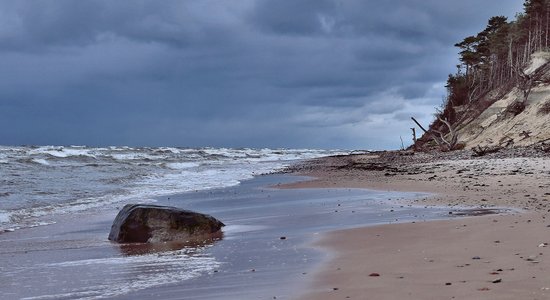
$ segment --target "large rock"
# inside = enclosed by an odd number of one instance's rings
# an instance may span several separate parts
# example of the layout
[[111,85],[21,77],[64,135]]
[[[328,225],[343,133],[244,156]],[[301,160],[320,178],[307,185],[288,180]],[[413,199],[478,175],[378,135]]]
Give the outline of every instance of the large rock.
[[198,242],[221,236],[221,229],[224,225],[223,223],[211,216],[173,207],[139,204],[128,204],[119,212],[113,223],[109,236],[109,240],[121,243],[150,243],[171,241],[190,242]]

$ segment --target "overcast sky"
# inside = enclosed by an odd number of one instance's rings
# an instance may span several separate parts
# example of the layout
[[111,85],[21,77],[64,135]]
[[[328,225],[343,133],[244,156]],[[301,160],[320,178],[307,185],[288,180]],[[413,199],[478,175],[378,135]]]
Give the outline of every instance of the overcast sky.
[[370,149],[399,148],[401,135],[407,144],[410,139],[411,115],[428,125],[445,94],[444,84],[448,74],[455,71],[458,50],[452,46],[461,39],[484,29],[488,18],[495,15],[513,16],[522,9],[522,0],[279,0],[85,1],[17,1],[1,0],[0,5],[0,145],[71,145],[196,146]]

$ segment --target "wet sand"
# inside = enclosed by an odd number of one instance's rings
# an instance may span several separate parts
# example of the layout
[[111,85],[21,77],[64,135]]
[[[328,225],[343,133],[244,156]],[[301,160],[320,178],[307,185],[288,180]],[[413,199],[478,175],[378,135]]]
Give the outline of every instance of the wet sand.
[[379,192],[357,189],[304,189],[284,190],[266,187],[300,180],[294,175],[261,176],[235,187],[176,195],[157,199],[157,204],[175,206],[211,214],[225,223],[224,238],[213,243],[199,246],[164,244],[153,247],[111,244],[107,239],[111,224],[118,210],[115,206],[79,214],[64,215],[52,220],[55,224],[0,234],[1,299],[182,299],[289,299],[299,293],[323,258],[324,253],[311,247],[311,241],[324,232],[367,225],[403,222],[422,222],[426,220],[448,218],[447,209],[427,209],[411,205],[403,205],[398,201],[423,196],[417,193]]
[[319,238],[316,245],[332,254],[317,272],[300,299],[544,299],[550,298],[550,262],[547,244],[550,240],[550,221],[547,216],[550,206],[550,158],[539,155],[523,155],[502,153],[484,158],[471,158],[467,151],[454,154],[432,156],[428,154],[404,155],[397,153],[382,153],[330,158],[297,167],[292,171],[318,178],[314,180],[287,185],[286,188],[323,187],[359,187],[385,190],[418,191],[436,193],[435,196],[417,198],[410,203],[446,206],[450,209],[468,207],[484,208],[499,207],[514,207],[518,212],[498,215],[463,218],[452,220],[410,224],[385,225],[332,232]]

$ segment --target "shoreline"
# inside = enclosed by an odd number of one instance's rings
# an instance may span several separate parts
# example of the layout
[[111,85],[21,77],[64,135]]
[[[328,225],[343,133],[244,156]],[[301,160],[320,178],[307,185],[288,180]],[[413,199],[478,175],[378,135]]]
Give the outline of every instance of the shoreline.
[[281,188],[345,187],[350,188],[365,188],[388,191],[432,192],[433,196],[412,200],[409,204],[429,206],[490,208],[509,207],[521,211],[504,214],[436,221],[383,225],[335,231],[324,235],[313,245],[330,253],[329,258],[317,271],[315,276],[299,299],[395,299],[399,298],[424,299],[456,298],[461,299],[534,299],[550,297],[550,280],[545,278],[550,270],[549,247],[550,219],[547,220],[550,201],[550,158],[533,153],[530,149],[521,149],[480,158],[470,158],[468,152],[437,154],[420,153],[412,155],[394,152],[333,157],[315,160],[290,169],[292,173],[314,177],[313,180],[285,185]]
[[112,243],[107,240],[110,226],[118,211],[113,207],[87,213],[65,215],[54,224],[0,234],[0,258],[7,280],[0,284],[3,293],[11,298],[79,298],[89,295],[114,299],[179,299],[184,292],[188,299],[288,299],[303,291],[304,285],[324,258],[321,251],[308,247],[309,243],[321,233],[344,228],[355,228],[369,222],[380,224],[394,223],[397,219],[408,222],[447,217],[447,211],[442,209],[404,206],[388,203],[387,198],[402,199],[416,194],[379,192],[351,189],[322,189],[282,190],[269,187],[304,179],[292,175],[274,174],[254,178],[234,187],[185,193],[157,198],[157,204],[180,207],[213,215],[225,223],[224,238],[204,247],[181,248],[178,244],[129,247]]

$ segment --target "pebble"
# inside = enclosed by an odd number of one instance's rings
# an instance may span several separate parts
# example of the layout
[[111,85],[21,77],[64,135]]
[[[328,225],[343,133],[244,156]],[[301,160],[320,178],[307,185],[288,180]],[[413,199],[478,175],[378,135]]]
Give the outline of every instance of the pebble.
[[478,256],[475,256],[471,258],[474,260],[478,260],[482,259]]
[[526,260],[526,261],[535,262],[537,258],[537,256],[535,255],[530,255]]
[[492,280],[492,283],[501,283],[502,281],[502,279],[501,278],[497,278],[497,279]]
[[378,277],[381,275],[378,273],[372,273],[368,275],[371,277]]

